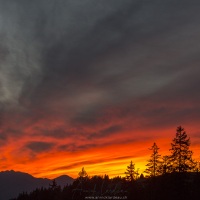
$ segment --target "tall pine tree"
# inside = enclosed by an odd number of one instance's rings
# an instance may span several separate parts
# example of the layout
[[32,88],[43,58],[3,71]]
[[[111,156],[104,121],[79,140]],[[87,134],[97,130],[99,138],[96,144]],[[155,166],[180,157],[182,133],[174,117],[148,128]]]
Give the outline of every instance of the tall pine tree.
[[153,177],[151,176],[156,176],[160,174],[160,170],[159,166],[160,162],[160,158],[161,154],[160,156],[158,152],[159,149],[156,143],[154,141],[154,143],[150,149],[148,149],[152,151],[152,153],[150,159],[148,160],[147,169],[145,170],[145,174],[146,172],[149,176]]
[[171,150],[170,148],[171,154],[170,158],[172,166],[172,171],[177,172],[187,172],[192,170],[195,168],[196,164],[193,160],[192,157],[193,152],[190,150],[189,149],[190,143],[190,139],[187,135],[183,128],[180,126],[178,126],[176,132],[176,136],[173,140],[171,144],[171,148],[172,146]]
[[128,165],[125,173],[126,175],[126,180],[131,181],[135,180],[138,175],[138,171],[135,171],[135,165],[131,160],[129,167]]
[[161,162],[159,166],[159,170],[161,175],[172,172],[172,167],[171,163],[170,156],[163,156]]

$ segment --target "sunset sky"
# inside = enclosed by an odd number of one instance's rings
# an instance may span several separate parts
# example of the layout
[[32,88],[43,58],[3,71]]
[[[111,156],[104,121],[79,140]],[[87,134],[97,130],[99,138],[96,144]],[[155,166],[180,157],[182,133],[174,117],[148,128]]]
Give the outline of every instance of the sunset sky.
[[169,155],[170,144],[175,135],[177,126],[183,126],[191,140],[191,148],[194,152],[194,158],[200,161],[200,19],[200,3],[196,0],[153,0],[149,1],[135,0],[36,0],[32,1],[22,0],[0,0],[0,171],[13,170],[26,172],[38,177],[54,178],[65,173],[75,179],[83,166],[89,175],[98,175],[123,176],[127,166],[132,159],[141,174],[151,153],[148,149],[156,142],[162,155]]

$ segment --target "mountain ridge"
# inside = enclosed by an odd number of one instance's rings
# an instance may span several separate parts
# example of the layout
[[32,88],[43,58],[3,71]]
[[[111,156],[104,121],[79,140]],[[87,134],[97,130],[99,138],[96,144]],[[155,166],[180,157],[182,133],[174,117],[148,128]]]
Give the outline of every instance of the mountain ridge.
[[[7,170],[5,171],[1,171],[0,174],[0,199],[4,200],[8,200],[12,198],[17,197],[19,193],[26,192],[28,193],[32,191],[37,188],[42,188],[40,187],[48,188],[50,184],[51,184],[53,179],[43,178],[37,178],[33,176],[30,174],[23,172],[11,170]],[[66,186],[64,185],[72,184],[74,180],[73,178],[67,175],[62,175],[55,178],[56,183],[62,187]]]

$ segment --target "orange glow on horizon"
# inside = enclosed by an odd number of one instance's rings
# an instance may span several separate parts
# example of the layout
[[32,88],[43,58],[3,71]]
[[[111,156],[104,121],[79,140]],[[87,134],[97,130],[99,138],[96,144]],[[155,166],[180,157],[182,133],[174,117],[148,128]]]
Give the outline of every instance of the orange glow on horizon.
[[[45,152],[39,152],[34,154],[27,150],[19,150],[30,139],[28,136],[18,140],[10,140],[8,144],[0,149],[3,153],[3,157],[7,159],[2,159],[1,171],[12,170],[26,172],[36,177],[55,178],[61,175],[65,174],[75,178],[78,176],[78,172],[84,167],[89,176],[98,175],[103,175],[107,174],[111,177],[118,176],[124,176],[124,173],[131,160],[135,163],[135,170],[139,169],[140,175],[145,170],[147,162],[151,154],[150,148],[155,140],[160,150],[160,155],[169,155],[170,144],[175,135],[175,131],[170,129],[162,132],[162,138],[160,138],[156,135],[160,134],[160,130],[156,132],[152,130],[148,132],[151,136],[151,138],[147,138],[143,141],[138,139],[127,142],[115,144],[107,144],[89,148],[72,152],[63,151],[59,151],[55,148],[52,148],[51,151]],[[194,153],[194,159],[199,160],[200,151],[198,138],[193,139],[191,135],[191,144],[190,148]],[[123,132],[123,138],[129,138],[130,133]],[[120,140],[120,133],[113,140]],[[63,140],[58,139],[57,142],[64,143]],[[143,132],[138,133],[138,137],[142,136]],[[57,140],[49,139],[49,143]],[[97,141],[103,144],[103,140]],[[188,136],[190,137],[189,131]]]

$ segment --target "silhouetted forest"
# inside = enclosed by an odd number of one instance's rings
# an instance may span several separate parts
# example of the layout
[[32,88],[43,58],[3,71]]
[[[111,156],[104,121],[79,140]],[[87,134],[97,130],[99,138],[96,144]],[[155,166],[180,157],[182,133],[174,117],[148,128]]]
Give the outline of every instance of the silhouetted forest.
[[69,200],[96,199],[120,199],[143,200],[175,200],[194,199],[200,197],[200,176],[198,163],[192,159],[193,152],[189,149],[190,145],[190,140],[183,128],[179,126],[176,131],[176,135],[171,144],[170,155],[161,156],[159,153],[159,148],[155,142],[149,150],[151,151],[150,158],[147,162],[145,171],[143,172],[147,175],[139,174],[139,170],[135,170],[135,165],[131,160],[125,171],[125,177],[120,177],[120,176],[110,179],[108,175],[89,177],[84,167],[78,174],[78,178],[70,185],[66,185],[63,189],[58,185],[54,179],[48,188],[39,188],[28,194],[24,192],[14,199],[12,200]]

